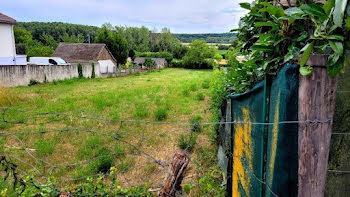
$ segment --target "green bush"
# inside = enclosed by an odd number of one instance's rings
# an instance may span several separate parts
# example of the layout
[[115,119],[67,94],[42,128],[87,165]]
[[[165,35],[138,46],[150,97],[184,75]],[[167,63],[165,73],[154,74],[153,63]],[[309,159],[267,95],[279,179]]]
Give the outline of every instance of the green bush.
[[78,72],[78,76],[79,78],[83,78],[84,77],[83,74],[83,70],[81,62],[80,64],[79,62],[77,66]]
[[155,112],[155,119],[158,121],[162,121],[166,119],[167,117],[167,110],[164,108],[158,108]]
[[28,85],[28,86],[32,86],[36,85],[41,84],[39,81],[32,79],[31,79]]
[[173,58],[173,54],[169,52],[165,52],[165,51],[163,52],[142,52],[136,53],[135,57],[141,57],[158,58],[165,58],[168,63],[172,62]]
[[92,68],[92,72],[91,77],[93,80],[96,76],[95,75],[95,64],[93,61],[91,64]]
[[146,58],[144,64],[144,66],[148,68],[153,69],[156,67],[156,63],[153,59],[149,58]]
[[192,117],[190,121],[191,126],[191,130],[194,132],[200,132],[201,130],[201,125],[202,117],[199,115],[195,115],[197,116]]
[[192,151],[194,148],[197,142],[196,143],[197,139],[197,135],[193,133],[191,133],[187,135],[182,134],[178,140],[178,144],[179,148],[182,148],[180,149],[185,150],[189,152],[193,152]]
[[184,67],[184,63],[182,59],[173,59],[170,64],[171,64],[172,67],[179,68],[183,68]]
[[199,101],[203,101],[205,99],[205,95],[203,93],[199,92],[198,94],[197,92],[196,99]]
[[53,141],[45,139],[40,138],[35,141],[34,146],[35,149],[37,154],[41,157],[47,156],[52,154],[55,148],[57,143]]

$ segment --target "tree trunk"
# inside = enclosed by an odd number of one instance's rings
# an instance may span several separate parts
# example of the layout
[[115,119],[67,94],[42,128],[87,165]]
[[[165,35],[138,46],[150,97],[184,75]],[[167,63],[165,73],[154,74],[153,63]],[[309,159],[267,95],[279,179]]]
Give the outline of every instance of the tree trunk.
[[189,156],[185,153],[176,153],[173,158],[173,159],[168,176],[165,181],[162,188],[161,189],[158,194],[158,196],[163,197],[175,197],[176,193],[176,191],[180,191],[182,190],[181,185],[182,180],[188,164],[190,160]]

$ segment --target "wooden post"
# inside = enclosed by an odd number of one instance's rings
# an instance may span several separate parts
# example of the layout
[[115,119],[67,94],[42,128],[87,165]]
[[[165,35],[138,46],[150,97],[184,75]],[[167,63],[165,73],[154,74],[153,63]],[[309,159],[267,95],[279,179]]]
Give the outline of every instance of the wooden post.
[[327,172],[330,142],[332,130],[332,125],[335,107],[335,101],[338,77],[332,78],[328,76],[327,67],[328,57],[324,55],[312,55],[306,65],[312,66],[314,69],[311,76],[299,76],[299,121],[314,120],[318,120],[323,123],[306,124],[304,123],[299,123],[298,144],[299,169],[298,174],[298,196],[303,197],[324,197],[324,192]]
[[190,160],[189,156],[185,153],[176,153],[173,158],[173,159],[168,176],[165,181],[161,189],[158,194],[158,196],[163,197],[175,197],[176,193],[176,191],[180,191],[182,190],[181,185],[185,171]]

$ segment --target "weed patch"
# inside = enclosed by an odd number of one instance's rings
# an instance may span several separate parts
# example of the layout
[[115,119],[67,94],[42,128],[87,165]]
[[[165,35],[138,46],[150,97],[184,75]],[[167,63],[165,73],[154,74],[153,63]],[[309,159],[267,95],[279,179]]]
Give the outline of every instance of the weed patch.
[[167,117],[167,110],[163,108],[158,108],[155,112],[155,117],[156,121],[162,121],[166,119]]

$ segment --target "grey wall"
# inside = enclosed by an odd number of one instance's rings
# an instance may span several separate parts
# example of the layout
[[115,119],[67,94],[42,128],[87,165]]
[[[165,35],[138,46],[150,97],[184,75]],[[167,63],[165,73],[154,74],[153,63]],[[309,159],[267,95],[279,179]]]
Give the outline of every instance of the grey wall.
[[[20,65],[4,66],[0,65],[0,86],[10,87],[13,86],[27,86],[31,79],[36,80],[40,82],[51,82],[54,80],[58,80],[71,79],[78,76],[77,64],[72,64],[70,65]],[[92,67],[90,63],[86,63],[88,64],[83,64],[83,73],[84,77],[90,78],[92,73]],[[95,73],[96,77],[101,77],[99,70],[99,65],[97,62],[95,65]]]

